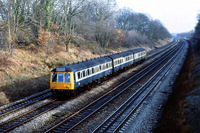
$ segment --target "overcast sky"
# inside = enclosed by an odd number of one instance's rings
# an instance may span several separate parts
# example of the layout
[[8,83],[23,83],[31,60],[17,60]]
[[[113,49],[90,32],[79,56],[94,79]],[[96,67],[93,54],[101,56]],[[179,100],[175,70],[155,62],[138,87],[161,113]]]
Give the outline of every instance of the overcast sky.
[[154,19],[159,19],[163,24],[169,31],[171,33],[178,33],[187,32],[193,30],[197,23],[197,14],[200,14],[200,0],[116,0],[119,7],[119,8],[128,7],[132,9],[134,10],[132,11],[139,12],[148,14]]

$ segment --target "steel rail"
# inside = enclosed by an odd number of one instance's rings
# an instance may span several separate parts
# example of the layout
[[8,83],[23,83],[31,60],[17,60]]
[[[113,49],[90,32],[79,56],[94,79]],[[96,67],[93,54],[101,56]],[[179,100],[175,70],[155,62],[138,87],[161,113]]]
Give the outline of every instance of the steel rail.
[[[126,84],[132,80],[135,81],[130,83],[129,84],[130,87],[132,85],[140,79],[150,71],[158,65],[161,60],[162,59],[159,59],[152,64],[147,67],[140,72],[138,73],[134,76],[130,78],[113,89],[97,99],[83,108],[76,112],[59,123],[48,130],[45,132],[50,132],[54,130],[57,131],[56,128],[59,130],[59,127],[63,125],[64,128],[65,126],[65,129],[60,128],[62,129],[60,130],[66,130],[66,133],[75,127],[87,118],[88,118],[89,115],[94,114],[92,113],[96,111],[91,107],[94,106],[95,106],[96,103],[101,103],[98,107],[95,107],[95,109],[99,108],[106,104],[108,100],[109,99],[104,100],[103,98],[107,98],[106,97],[112,100],[113,99],[117,96],[119,95],[126,90],[124,86],[123,90],[117,91],[117,89]],[[165,55],[165,58],[162,58],[163,62],[168,56],[169,58],[170,53],[172,53],[172,50]],[[87,114],[83,116],[79,115],[82,114]],[[115,89],[115,93],[112,93],[112,96],[111,94]],[[176,48],[179,46],[175,45],[177,46]],[[104,103],[103,105],[101,104],[103,103]],[[174,49],[173,52],[175,51]],[[110,97],[108,96],[111,95]],[[90,106],[91,108],[89,108]],[[74,117],[74,121],[73,119]],[[71,120],[71,124],[70,122]]]
[[[15,103],[5,107],[1,107],[0,110],[0,117],[2,117],[8,114],[18,110],[27,106],[35,103],[41,100],[49,97],[53,95],[50,91],[50,90],[46,92],[38,95],[34,97],[28,98]],[[152,58],[156,55],[164,51],[163,49],[162,51],[163,47],[162,49],[153,53],[146,58]],[[171,44],[167,47],[169,47],[173,44]]]
[[[101,124],[96,128],[95,129],[93,132],[106,132],[111,125],[121,116],[125,116],[122,114],[128,109],[126,108],[130,108],[131,104],[140,96],[141,96],[142,92],[146,91],[146,89],[148,84],[153,82],[153,81],[156,77],[164,68],[172,59],[172,57],[167,63],[152,76],[144,85],[140,88],[129,98],[113,113]],[[177,55],[175,54],[173,57],[174,57]]]
[[[120,128],[123,124],[124,126],[124,124],[127,120],[136,110],[142,103],[149,95],[154,89],[156,89],[159,84],[159,83],[163,78],[166,74],[167,73],[168,73],[170,69],[175,63],[178,59],[181,54],[179,51],[179,53],[177,52],[176,56],[175,54],[173,58],[175,58],[173,62],[168,61],[169,65],[170,66],[165,66],[167,67],[164,73],[165,74],[162,74],[164,72],[161,73],[162,75],[161,76],[159,79],[157,79],[156,83],[154,85],[143,98],[135,107],[126,117],[119,125],[114,131],[115,132],[119,131]],[[183,45],[181,50],[178,50],[180,51],[182,50],[184,46]],[[164,65],[163,67],[165,67]]]
[[68,101],[57,101],[57,99],[52,99],[52,101],[30,111],[18,116],[13,118],[13,119],[6,121],[5,122],[0,124],[0,132],[7,132],[13,130],[13,129],[22,125],[39,116],[51,110],[52,110],[57,107],[67,102]]
[[167,49],[171,47],[175,44],[179,42],[177,39],[176,41],[174,41],[166,45],[154,50],[147,52],[147,56],[151,56],[159,52],[165,50],[163,49]]
[[0,118],[8,114],[18,110],[27,106],[35,103],[39,101],[49,97],[53,95],[52,92],[48,91],[47,92],[43,94],[43,93],[37,96],[30,98],[26,99],[11,105],[0,110]]

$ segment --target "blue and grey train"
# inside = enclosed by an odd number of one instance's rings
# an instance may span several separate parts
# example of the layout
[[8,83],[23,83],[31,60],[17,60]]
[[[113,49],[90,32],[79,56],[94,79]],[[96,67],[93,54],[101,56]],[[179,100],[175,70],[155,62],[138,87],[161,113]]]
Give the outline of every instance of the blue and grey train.
[[50,88],[54,91],[61,91],[65,90],[70,91],[74,91],[78,88],[106,76],[111,75],[117,71],[118,71],[136,63],[142,62],[146,59],[147,53],[145,49],[141,48],[137,48],[137,49],[130,50],[123,52],[110,55],[80,62],[62,66],[57,67],[51,71],[50,82]]

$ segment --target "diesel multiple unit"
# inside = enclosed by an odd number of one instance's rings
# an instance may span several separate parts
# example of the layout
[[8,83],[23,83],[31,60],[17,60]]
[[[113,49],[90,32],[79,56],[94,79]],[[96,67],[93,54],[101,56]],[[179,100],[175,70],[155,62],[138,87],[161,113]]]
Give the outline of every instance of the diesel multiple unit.
[[145,60],[147,54],[144,48],[137,48],[139,49],[135,49],[124,52],[114,54],[85,61],[71,64],[62,66],[56,68],[51,71],[50,82],[50,88],[55,91],[56,91],[64,90],[73,91],[80,87],[97,80],[101,78],[112,74],[115,72],[125,68],[135,63],[139,63]]

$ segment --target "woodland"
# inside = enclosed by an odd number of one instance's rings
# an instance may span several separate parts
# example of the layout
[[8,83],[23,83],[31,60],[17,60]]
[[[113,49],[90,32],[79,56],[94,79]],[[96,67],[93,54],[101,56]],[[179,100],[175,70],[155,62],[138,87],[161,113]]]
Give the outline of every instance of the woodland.
[[43,90],[49,88],[50,71],[55,67],[102,56],[113,53],[139,47],[144,47],[149,50],[156,47],[159,41],[165,42],[172,36],[159,20],[154,20],[150,15],[142,13],[134,12],[134,10],[125,7],[120,9],[116,3],[116,0],[0,0],[0,105],[8,103],[33,94]]
[[171,37],[170,33],[168,31],[159,20],[153,20],[150,15],[141,13],[134,12],[133,10],[125,7],[119,10],[115,0],[0,0],[0,49],[7,49],[11,55],[14,48],[21,45],[28,46],[33,45],[38,48],[44,48],[48,56],[49,49],[55,45],[66,45],[66,51],[68,51],[69,44],[72,43],[79,45],[87,43],[92,43],[100,48],[121,46],[125,47],[129,47],[133,45],[144,44],[155,42],[160,39],[165,39]]

